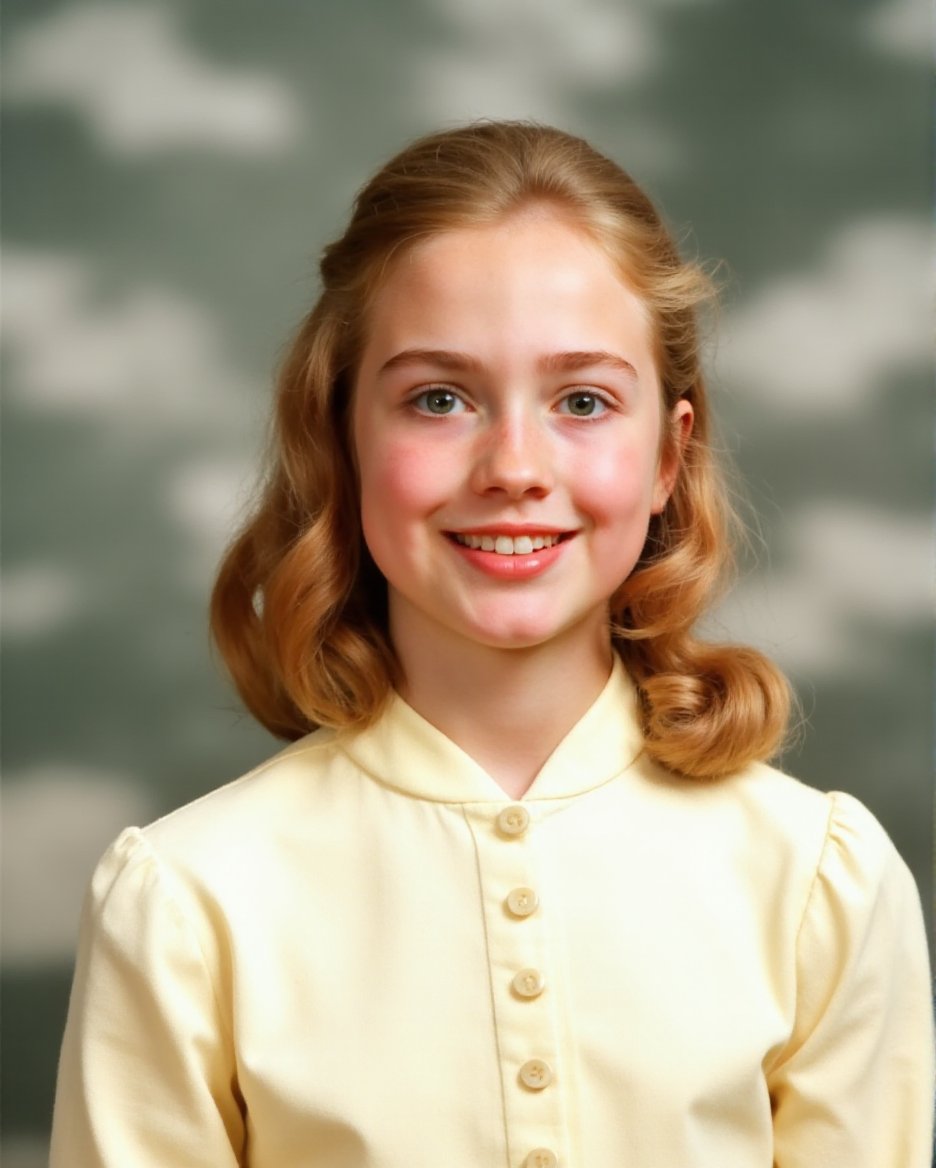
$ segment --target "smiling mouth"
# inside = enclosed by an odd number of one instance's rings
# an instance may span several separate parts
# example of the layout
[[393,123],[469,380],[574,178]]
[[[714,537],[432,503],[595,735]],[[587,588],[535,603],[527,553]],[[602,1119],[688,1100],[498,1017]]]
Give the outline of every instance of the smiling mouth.
[[474,550],[480,550],[506,556],[515,555],[525,555],[552,547],[572,536],[572,532],[566,533],[512,536],[504,534],[492,534],[476,535],[468,533],[450,533],[450,538],[461,545]]

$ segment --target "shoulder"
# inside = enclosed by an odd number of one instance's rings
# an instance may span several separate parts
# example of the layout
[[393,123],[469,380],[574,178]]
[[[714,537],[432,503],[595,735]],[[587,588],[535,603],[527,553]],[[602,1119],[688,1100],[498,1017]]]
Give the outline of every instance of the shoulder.
[[883,863],[887,857],[897,855],[894,846],[882,825],[870,809],[855,796],[842,790],[821,791],[767,764],[753,764],[728,782],[734,787],[733,796],[762,829],[766,838],[774,837],[792,844],[818,849],[817,860],[833,845],[861,855],[869,863]]
[[714,857],[734,858],[762,889],[786,887],[804,909],[818,878],[831,879],[841,885],[849,871],[869,886],[892,872],[906,867],[881,823],[857,797],[842,791],[820,791],[770,765],[755,763],[726,778],[707,782],[674,777],[649,764],[641,768],[654,801],[662,799],[668,804],[667,821],[677,825],[680,840]]
[[330,770],[340,765],[345,755],[336,748],[337,736],[333,730],[320,729],[286,746],[242,775],[177,808],[146,826],[143,830],[154,845],[171,847],[192,832],[200,834],[207,826],[222,826],[234,831],[241,825],[264,823],[270,816],[281,817],[305,808],[314,795],[316,785],[326,780]]
[[813,912],[818,902],[837,903],[850,911],[862,904],[867,911],[881,897],[896,896],[911,905],[919,900],[912,875],[887,832],[873,812],[854,795],[841,790],[819,791],[769,766],[757,764],[736,778],[736,796],[754,830],[755,845],[773,853],[780,869],[799,873],[803,896],[802,913]]
[[92,876],[88,906],[93,913],[125,922],[120,927],[127,930],[135,917],[170,912],[193,923],[227,918],[233,905],[251,903],[259,896],[276,896],[279,880],[288,881],[295,864],[321,852],[335,832],[337,817],[353,813],[355,780],[361,776],[339,745],[339,736],[323,728],[287,746],[249,772],[146,825],[127,827],[104,852]]
[[855,863],[871,868],[879,868],[900,859],[895,846],[875,814],[854,795],[841,790],[821,791],[770,766],[756,763],[736,777],[737,797],[761,830],[763,839],[775,838],[779,842],[805,852],[817,868],[834,852],[851,855]]
[[772,766],[762,763],[752,763],[737,772],[717,779],[705,780],[677,776],[647,759],[641,759],[637,768],[643,781],[642,787],[654,801],[661,800],[668,805],[673,814],[685,819],[689,828],[718,836],[723,833],[753,840],[759,848],[791,849],[815,854],[821,846],[836,804],[837,794],[818,790]]
[[235,872],[267,848],[276,850],[298,825],[314,825],[328,799],[322,792],[347,786],[352,767],[343,751],[337,748],[337,737],[332,730],[320,729],[289,745],[243,775],[141,827],[128,828],[109,850],[102,865],[111,869],[134,863],[157,862],[164,871],[184,872],[210,883],[217,874]]

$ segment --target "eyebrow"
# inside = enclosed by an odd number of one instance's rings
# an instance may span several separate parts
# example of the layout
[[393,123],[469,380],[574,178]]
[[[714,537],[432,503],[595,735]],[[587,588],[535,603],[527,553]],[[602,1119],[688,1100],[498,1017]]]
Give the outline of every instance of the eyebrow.
[[429,365],[452,371],[480,372],[483,364],[469,354],[456,351],[414,348],[401,351],[387,360],[378,371],[378,376],[398,368],[403,368],[413,365]]
[[621,356],[604,350],[588,350],[553,353],[542,358],[538,364],[544,372],[574,372],[587,368],[600,367],[609,368],[625,374],[632,380],[637,380],[637,371],[633,363]]
[[[545,372],[576,372],[585,368],[606,367],[625,374],[630,380],[637,380],[637,371],[633,364],[621,356],[605,350],[582,350],[547,354],[537,362],[538,370]],[[483,373],[483,364],[476,358],[469,354],[458,351],[414,348],[403,350],[390,358],[378,369],[378,377],[392,370],[413,365],[428,365],[455,372]]]

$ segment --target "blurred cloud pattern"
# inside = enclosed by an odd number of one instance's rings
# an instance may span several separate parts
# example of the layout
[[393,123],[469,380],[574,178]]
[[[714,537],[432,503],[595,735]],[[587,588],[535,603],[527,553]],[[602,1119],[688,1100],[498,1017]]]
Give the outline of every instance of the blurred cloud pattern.
[[910,216],[852,221],[844,225],[807,269],[786,274],[766,285],[736,308],[726,324],[721,374],[759,399],[765,411],[800,415],[805,420],[865,408],[877,394],[893,408],[893,387],[903,373],[926,367],[931,355],[929,320],[929,263],[932,241],[928,223]]
[[816,786],[852,790],[880,815],[927,891],[930,880],[933,543],[931,501],[928,9],[918,0],[881,0],[854,11],[797,1],[766,7],[739,0],[478,0],[354,0],[346,5],[196,5],[179,0],[8,0],[3,13],[4,194],[3,253],[4,485],[2,604],[5,668],[3,839],[4,1159],[13,1168],[42,1164],[81,897],[94,861],[113,836],[242,773],[276,746],[240,712],[210,655],[204,617],[213,568],[248,498],[264,436],[271,368],[314,291],[314,255],[339,226],[355,188],[381,160],[418,132],[474,117],[535,117],[584,134],[630,169],[659,201],[690,252],[725,260],[731,274],[710,363],[723,438],[758,513],[766,549],[710,623],[773,652],[798,683],[811,722],[803,746],[783,764]]
[[166,4],[109,1],[63,5],[45,19],[14,31],[8,49],[6,100],[16,106],[57,105],[79,116],[98,145],[116,155],[139,156],[179,148],[207,149],[262,156],[289,148],[296,141],[300,112],[292,93],[281,78],[258,71],[221,68],[202,57],[186,43],[179,12]]

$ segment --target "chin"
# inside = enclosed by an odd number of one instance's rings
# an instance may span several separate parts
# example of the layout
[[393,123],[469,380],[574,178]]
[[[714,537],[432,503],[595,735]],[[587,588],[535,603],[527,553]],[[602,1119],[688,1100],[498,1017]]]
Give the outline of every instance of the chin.
[[532,650],[550,642],[553,638],[549,635],[517,634],[512,636],[502,634],[486,638],[476,638],[488,647],[508,651],[515,651]]
[[488,647],[509,650],[525,650],[532,649],[545,645],[562,637],[571,631],[570,626],[548,623],[524,621],[494,623],[488,622],[469,631],[467,635],[475,641]]

